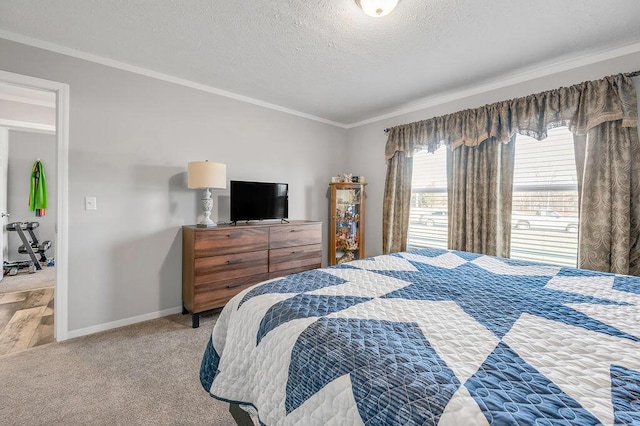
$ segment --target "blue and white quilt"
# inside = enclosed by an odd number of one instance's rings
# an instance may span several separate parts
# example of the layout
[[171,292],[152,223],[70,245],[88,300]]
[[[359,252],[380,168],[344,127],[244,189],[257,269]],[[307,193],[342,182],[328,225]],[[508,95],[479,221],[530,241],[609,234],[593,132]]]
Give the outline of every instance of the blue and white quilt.
[[211,395],[221,400],[254,406],[263,425],[475,425],[640,424],[640,278],[532,263],[462,252],[426,249],[354,261],[338,266],[299,273],[253,286],[233,298],[221,313],[206,350],[200,374],[202,384]]

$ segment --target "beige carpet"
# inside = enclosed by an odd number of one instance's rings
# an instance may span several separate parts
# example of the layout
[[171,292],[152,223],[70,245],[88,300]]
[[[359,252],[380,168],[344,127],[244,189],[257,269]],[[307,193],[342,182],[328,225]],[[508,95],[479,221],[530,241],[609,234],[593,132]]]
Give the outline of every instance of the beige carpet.
[[32,290],[47,287],[54,286],[55,280],[55,267],[51,267],[43,266],[43,269],[32,274],[29,274],[26,269],[20,270],[18,274],[14,276],[4,276],[0,283],[0,293],[7,293]]
[[204,424],[225,426],[235,425],[226,403],[215,400],[201,387],[199,380],[199,368],[201,359],[217,315],[202,315],[200,328],[192,330],[190,316],[179,314],[61,343],[54,343],[30,349],[16,354],[0,357],[0,425],[187,425]]

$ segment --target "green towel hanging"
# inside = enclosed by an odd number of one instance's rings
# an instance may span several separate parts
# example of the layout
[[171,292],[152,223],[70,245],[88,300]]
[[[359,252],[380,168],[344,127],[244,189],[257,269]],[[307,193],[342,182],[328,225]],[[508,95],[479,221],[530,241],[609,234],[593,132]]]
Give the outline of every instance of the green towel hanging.
[[37,216],[44,216],[47,206],[47,194],[46,179],[44,171],[44,167],[41,161],[37,160],[34,164],[32,170],[31,177],[29,201],[29,207],[31,211],[35,211]]

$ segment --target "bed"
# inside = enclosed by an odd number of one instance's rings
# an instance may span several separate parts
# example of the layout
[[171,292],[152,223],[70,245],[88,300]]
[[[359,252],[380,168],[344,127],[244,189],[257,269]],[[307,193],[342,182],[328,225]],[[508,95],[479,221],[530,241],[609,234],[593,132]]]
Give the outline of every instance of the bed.
[[200,375],[202,386],[215,398],[250,408],[264,425],[375,425],[640,424],[640,278],[436,249],[424,249],[354,261],[338,266],[309,271],[261,283],[238,294],[221,312],[203,357]]

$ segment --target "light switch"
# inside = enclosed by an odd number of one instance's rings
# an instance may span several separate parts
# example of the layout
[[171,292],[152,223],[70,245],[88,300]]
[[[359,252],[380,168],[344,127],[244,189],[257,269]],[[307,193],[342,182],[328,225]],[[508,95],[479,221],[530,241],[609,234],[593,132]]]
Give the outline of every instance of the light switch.
[[85,197],[85,210],[89,211],[90,210],[97,210],[97,204],[96,197]]

